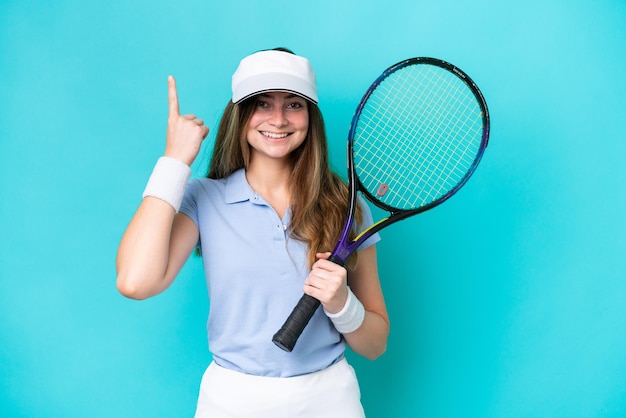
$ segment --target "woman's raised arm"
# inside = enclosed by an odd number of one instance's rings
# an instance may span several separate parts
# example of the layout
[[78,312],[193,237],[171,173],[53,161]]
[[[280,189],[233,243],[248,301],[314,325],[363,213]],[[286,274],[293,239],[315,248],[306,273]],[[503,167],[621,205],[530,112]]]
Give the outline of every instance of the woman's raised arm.
[[165,153],[163,158],[159,160],[144,192],[144,198],[122,237],[118,251],[116,263],[117,275],[117,287],[122,294],[130,298],[141,299],[156,295],[164,290],[171,284],[198,242],[199,232],[194,222],[186,215],[177,213],[190,171],[189,167],[196,157],[203,141],[208,134],[208,129],[202,120],[193,115],[180,115],[178,98],[175,79],[171,75],[168,79],[168,94],[169,110]]

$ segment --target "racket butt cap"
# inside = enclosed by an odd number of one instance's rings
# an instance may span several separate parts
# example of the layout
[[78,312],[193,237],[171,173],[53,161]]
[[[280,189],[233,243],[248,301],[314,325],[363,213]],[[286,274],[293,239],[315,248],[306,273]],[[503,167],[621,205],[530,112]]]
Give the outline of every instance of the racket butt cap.
[[282,333],[279,330],[274,336],[272,340],[274,344],[282,350],[287,352],[291,352],[295,346],[296,340],[293,338],[287,338],[286,333]]

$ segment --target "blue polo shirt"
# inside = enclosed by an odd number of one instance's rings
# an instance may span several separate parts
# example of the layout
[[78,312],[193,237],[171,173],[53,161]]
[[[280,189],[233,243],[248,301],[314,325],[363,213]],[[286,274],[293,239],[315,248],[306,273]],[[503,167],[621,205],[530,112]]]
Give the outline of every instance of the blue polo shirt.
[[[201,250],[210,302],[207,326],[209,345],[214,361],[222,367],[254,375],[278,377],[298,376],[323,369],[343,358],[345,343],[320,306],[290,354],[273,345],[272,336],[282,325],[303,293],[303,284],[310,271],[306,257],[307,245],[287,235],[290,218],[290,210],[281,219],[270,205],[249,186],[242,168],[224,179],[214,180],[206,178],[192,179],[188,184],[180,211],[192,219],[200,232],[199,246]],[[372,216],[365,203],[361,201],[364,214],[364,228],[372,224]],[[375,235],[359,249],[365,248],[379,240],[379,236]]]

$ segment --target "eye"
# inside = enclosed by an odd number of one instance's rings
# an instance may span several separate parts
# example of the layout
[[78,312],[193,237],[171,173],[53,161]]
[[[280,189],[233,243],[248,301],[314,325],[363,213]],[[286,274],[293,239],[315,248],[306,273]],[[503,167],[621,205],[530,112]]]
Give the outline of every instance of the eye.
[[288,109],[300,109],[304,107],[304,104],[301,102],[299,101],[296,101],[289,103],[287,106]]
[[267,102],[263,100],[260,99],[256,101],[256,107],[265,108],[269,106]]

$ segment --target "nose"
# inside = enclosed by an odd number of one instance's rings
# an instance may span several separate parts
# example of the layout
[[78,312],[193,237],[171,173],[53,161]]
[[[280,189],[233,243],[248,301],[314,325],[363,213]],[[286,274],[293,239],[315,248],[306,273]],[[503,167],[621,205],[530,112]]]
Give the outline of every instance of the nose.
[[279,127],[284,126],[288,123],[283,106],[276,106],[273,110],[270,116],[269,123],[275,126]]

